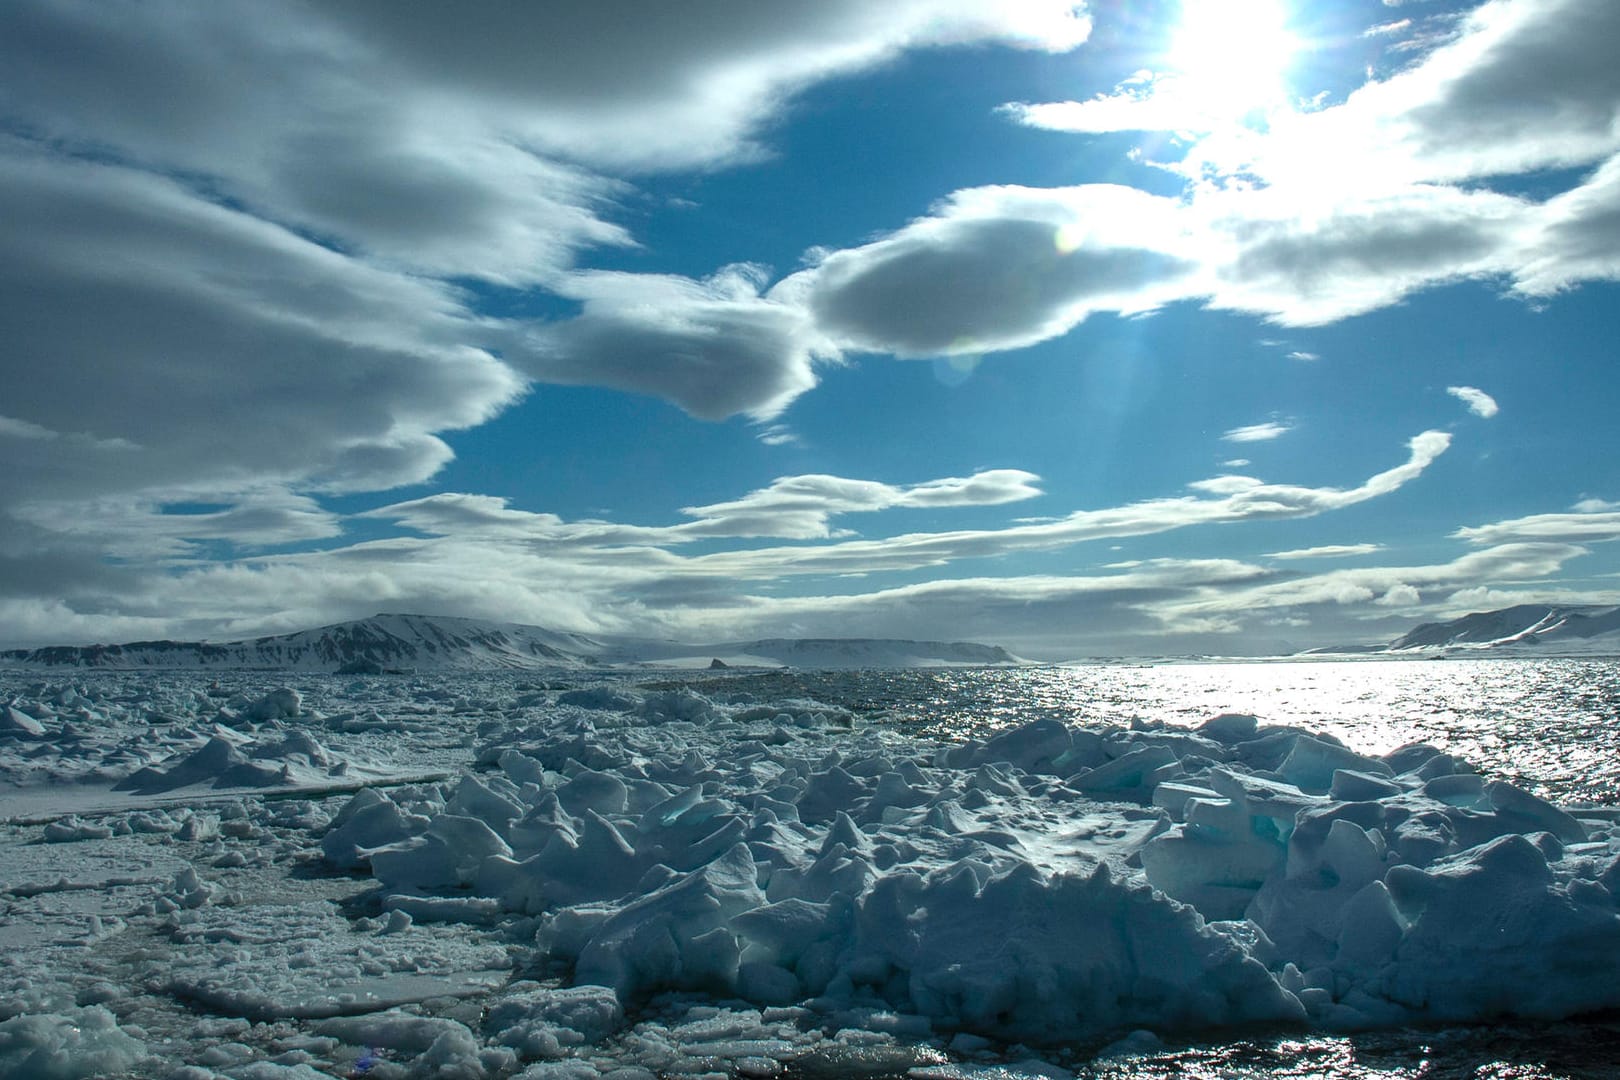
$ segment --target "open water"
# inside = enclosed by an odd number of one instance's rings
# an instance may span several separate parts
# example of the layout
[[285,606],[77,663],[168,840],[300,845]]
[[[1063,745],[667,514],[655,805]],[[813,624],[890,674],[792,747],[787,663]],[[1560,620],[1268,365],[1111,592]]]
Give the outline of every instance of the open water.
[[712,695],[769,701],[802,696],[847,708],[867,719],[958,737],[982,737],[999,729],[1050,716],[1071,723],[1128,725],[1134,720],[1161,720],[1193,726],[1220,712],[1249,712],[1267,722],[1301,726],[1331,734],[1359,752],[1383,754],[1409,742],[1426,742],[1464,758],[1492,777],[1508,780],[1561,803],[1620,804],[1620,659],[1466,660],[1432,661],[1284,661],[1221,663],[741,674],[692,683]]

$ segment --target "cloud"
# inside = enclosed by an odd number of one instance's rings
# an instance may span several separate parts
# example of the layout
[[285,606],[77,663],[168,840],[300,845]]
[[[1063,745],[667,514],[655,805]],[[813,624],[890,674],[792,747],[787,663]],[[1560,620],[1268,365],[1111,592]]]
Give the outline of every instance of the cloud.
[[1287,359],[1303,362],[1312,362],[1320,360],[1320,355],[1314,352],[1300,351],[1295,350],[1285,355]]
[[1522,197],[1436,185],[1412,185],[1398,190],[1333,193],[1305,187],[1200,187],[1182,201],[1115,185],[1095,184],[1049,189],[1002,186],[959,190],[937,205],[931,214],[862,247],[818,254],[819,264],[788,278],[769,292],[769,299],[806,308],[815,325],[840,347],[909,357],[980,354],[1024,347],[1065,334],[1095,313],[1142,314],[1181,300],[1256,314],[1282,326],[1318,326],[1394,304],[1416,291],[1446,282],[1508,275],[1526,263],[1525,241],[1534,234],[1541,210]]
[[1339,103],[1307,112],[1270,104],[1263,131],[1219,121],[1173,77],[1132,77],[1113,94],[1090,101],[1011,105],[1008,113],[1027,125],[1076,132],[1148,130],[1210,132],[1193,145],[1181,168],[1192,177],[1211,167],[1225,176],[1245,172],[1274,184],[1319,185],[1335,192],[1512,175],[1542,169],[1594,164],[1620,151],[1620,88],[1606,45],[1620,34],[1620,10],[1606,0],[1493,0],[1468,11],[1449,34],[1420,38],[1421,57],[1387,77],[1368,82]]
[[1019,552],[1056,550],[1096,540],[1152,535],[1201,525],[1309,517],[1354,505],[1395,492],[1418,477],[1450,444],[1449,434],[1429,430],[1410,440],[1408,461],[1371,477],[1355,488],[1318,488],[1262,483],[1249,484],[1212,498],[1185,497],[1150,500],[1115,508],[1076,511],[1055,521],[990,530],[903,534],[880,540],[848,540],[818,547],[764,548],[716,553],[692,557],[670,570],[758,580],[790,575],[884,572],[939,568],[964,559],[995,557]]
[[[426,535],[373,540],[315,551],[249,552],[211,562],[187,558],[182,544],[167,564],[102,565],[94,541],[73,549],[84,558],[52,569],[37,564],[41,547],[30,542],[0,558],[34,558],[40,591],[0,592],[0,619],[15,613],[18,627],[38,627],[61,605],[81,616],[54,623],[103,639],[136,626],[146,635],[225,637],[317,624],[385,609],[447,611],[596,632],[733,638],[753,634],[890,632],[909,637],[1025,636],[1031,641],[1071,632],[1084,639],[1088,615],[1109,614],[1109,627],[1162,645],[1169,622],[1159,609],[1209,589],[1225,590],[1278,580],[1281,572],[1232,560],[1148,560],[1094,575],[984,577],[849,589],[859,575],[906,571],[1208,525],[1308,518],[1393,493],[1416,479],[1449,445],[1445,433],[1428,431],[1410,441],[1408,460],[1347,489],[1258,483],[1223,496],[1158,499],[1005,528],[912,533],[854,540],[832,527],[839,515],[895,510],[1008,505],[1040,494],[1036,476],[1017,470],[992,470],[907,485],[815,474],[784,477],[733,500],[686,508],[683,522],[650,525],[566,521],[556,515],[514,509],[503,497],[440,493],[361,514],[368,520],[393,522]],[[146,530],[134,539],[150,547],[202,535],[233,543],[263,536],[265,525],[247,527],[226,510],[156,515],[183,519],[170,528],[146,507]],[[1180,617],[1175,633],[1208,632],[1243,615],[1239,606]],[[279,528],[291,533],[303,504],[282,503]],[[682,555],[680,545],[729,539],[725,548]],[[775,597],[768,592],[792,578],[808,579]],[[736,544],[750,538],[798,541],[790,544]],[[302,526],[314,532],[323,520],[312,516]],[[63,543],[95,539],[69,534]],[[265,511],[279,509],[267,493]]]
[[314,499],[282,490],[269,489],[236,494],[236,502],[219,510],[197,510],[124,497],[68,502],[37,501],[20,506],[14,516],[50,534],[53,539],[80,537],[96,544],[101,553],[112,558],[174,558],[200,555],[199,542],[223,541],[243,550],[329,539],[341,535],[340,517],[320,507]]
[[[1606,42],[1620,33],[1620,8],[1606,0],[1491,0],[1466,13],[1445,35],[1402,40],[1420,55],[1387,77],[1370,81],[1337,104],[1307,109],[1270,102],[1263,124],[1211,123],[1208,112],[1175,77],[1137,73],[1110,95],[1090,101],[1008,105],[1007,113],[1023,124],[1068,131],[1162,130],[1182,133],[1185,158],[1162,164],[1188,181],[1184,210],[1192,258],[1205,272],[1186,276],[1184,297],[1293,326],[1321,325],[1397,303],[1416,291],[1459,280],[1507,281],[1519,295],[1540,298],[1588,281],[1620,278],[1620,86]],[[1495,181],[1545,170],[1594,166],[1597,172],[1543,202],[1490,188]]]
[[0,477],[0,506],[119,495],[152,501],[231,501],[235,493],[275,486],[335,490],[387,487],[428,478],[451,456],[437,433],[482,423],[522,393],[523,380],[476,343],[483,336],[447,286],[381,269],[311,242],[277,226],[201,198],[177,182],[125,167],[71,159],[9,139],[0,139],[0,197],[16,219],[0,236],[0,323],[6,327],[7,423],[0,430],[10,464]]
[[[193,497],[219,502],[266,485],[337,491],[382,489],[430,478],[452,455],[441,433],[481,423],[518,398],[531,378],[660,394],[698,417],[773,416],[815,383],[815,365],[837,355],[801,310],[735,289],[743,275],[727,270],[707,280],[576,274],[580,253],[635,242],[612,218],[635,193],[626,178],[656,170],[709,168],[758,158],[757,135],[790,97],[814,81],[876,65],[907,49],[994,41],[1022,48],[1069,50],[1090,31],[1082,6],[1073,3],[907,0],[885,5],[704,2],[667,10],[613,5],[483,3],[436,11],[368,1],[336,7],[285,0],[155,1],[109,9],[84,0],[19,0],[0,9],[5,136],[0,137],[0,194],[16,222],[0,239],[8,392],[0,438],[25,446],[0,480],[0,512],[39,489],[59,498],[120,493],[138,502]],[[472,285],[559,293],[584,305],[579,317],[537,326],[483,317]]]
[[1176,201],[1117,185],[1085,185],[1069,188],[984,187],[957,191],[936,207],[932,214],[870,244],[826,255],[815,269],[788,279],[776,294],[802,301],[825,332],[847,348],[922,357],[1013,349],[1058,336],[1097,311],[1142,312],[1185,294],[1191,265],[1181,253],[1189,246]]
[[1006,5],[984,1],[900,0],[876,10],[849,1],[810,5],[713,1],[672,8],[621,5],[479,3],[439,9],[375,2],[316,6],[291,0],[219,0],[201,9],[180,0],[158,0],[110,12],[82,0],[18,0],[0,16],[0,70],[6,71],[8,113],[28,128],[165,171],[198,176],[256,213],[341,242],[370,256],[432,274],[531,284],[568,263],[579,248],[628,242],[623,228],[604,222],[599,211],[622,188],[593,170],[628,172],[710,166],[758,155],[753,135],[794,92],[818,80],[872,66],[907,48],[989,41],[1056,51],[1078,46],[1090,29],[1081,6],[1048,0]]
[[1266,581],[1216,595],[1181,596],[1156,609],[1169,626],[1182,619],[1281,609],[1305,609],[1323,605],[1342,607],[1374,603],[1393,594],[1397,603],[1408,606],[1411,595],[1425,590],[1450,591],[1483,583],[1545,578],[1560,571],[1566,562],[1588,553],[1584,547],[1560,543],[1528,542],[1497,545],[1441,564],[1397,567],[1370,567],[1338,570],[1307,576]]
[[1277,421],[1270,421],[1231,429],[1222,434],[1221,439],[1225,441],[1244,443],[1274,440],[1293,430],[1292,423]]
[[566,522],[555,515],[510,509],[505,499],[488,496],[448,493],[378,508],[360,516],[392,521],[423,533],[450,536],[501,537],[548,543],[596,546],[629,545],[664,547],[717,538],[769,538],[816,540],[849,533],[835,533],[828,524],[834,516],[899,508],[938,508],[1001,505],[1040,496],[1039,477],[1018,469],[985,470],[968,477],[943,478],[912,485],[897,485],[818,474],[784,477],[733,501],[683,508],[682,514],[696,520],[669,526],[622,525],[609,522]]
[[1599,509],[1591,512],[1551,513],[1532,515],[1478,526],[1458,528],[1450,536],[1473,544],[1490,545],[1522,541],[1564,541],[1580,543],[1620,540],[1620,511]]
[[1440,185],[1414,185],[1392,191],[1325,192],[1311,186],[1282,186],[1209,192],[1197,199],[1190,210],[1210,237],[1207,243],[1209,271],[1214,280],[1203,292],[1210,307],[1253,312],[1285,326],[1318,326],[1388,306],[1421,289],[1445,282],[1505,275],[1523,260],[1521,245],[1535,210],[1527,200],[1483,190],[1466,190]]
[[1479,389],[1467,386],[1448,386],[1446,392],[1462,401],[1473,415],[1483,418],[1493,418],[1499,411],[1499,405],[1490,395]]
[[800,307],[759,295],[766,271],[754,266],[733,266],[701,281],[675,276],[601,272],[571,275],[557,287],[585,304],[582,315],[550,324],[510,326],[509,359],[533,378],[550,383],[604,386],[659,396],[700,419],[717,420],[741,413],[762,421],[777,417],[793,400],[816,385],[816,364],[837,362],[841,354]]
[[1350,557],[1370,554],[1383,550],[1383,545],[1374,543],[1327,545],[1314,547],[1273,552],[1266,554],[1267,559],[1291,560]]
[[1547,201],[1536,221],[1536,233],[1527,240],[1527,257],[1515,273],[1515,291],[1530,297],[1546,297],[1591,280],[1620,280],[1620,154],[1603,163],[1584,183]]

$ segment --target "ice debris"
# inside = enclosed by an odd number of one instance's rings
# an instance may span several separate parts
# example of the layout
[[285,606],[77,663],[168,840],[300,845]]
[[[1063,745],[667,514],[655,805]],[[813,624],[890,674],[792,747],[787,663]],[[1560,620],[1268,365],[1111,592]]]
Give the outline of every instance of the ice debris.
[[419,921],[535,918],[537,952],[567,975],[593,1018],[584,1031],[561,1017],[571,999],[537,994],[492,1015],[500,1042],[528,1059],[553,1057],[577,1037],[591,1041],[658,992],[694,992],[832,1015],[858,1004],[890,1010],[921,1030],[1047,1043],[1142,1030],[1303,1021],[1334,1029],[1511,1015],[1551,1017],[1620,1006],[1620,919],[1615,900],[1620,852],[1611,824],[1589,821],[1503,782],[1488,783],[1434,747],[1409,746],[1380,757],[1361,754],[1331,738],[1224,714],[1193,730],[1153,724],[1092,729],[1043,720],[978,741],[937,748],[873,730],[801,747],[775,713],[720,706],[690,691],[644,692],[574,691],[552,724],[499,730],[478,756],[485,771],[465,777],[429,807],[362,791],[338,814],[322,848],[337,867],[369,867],[390,907]]

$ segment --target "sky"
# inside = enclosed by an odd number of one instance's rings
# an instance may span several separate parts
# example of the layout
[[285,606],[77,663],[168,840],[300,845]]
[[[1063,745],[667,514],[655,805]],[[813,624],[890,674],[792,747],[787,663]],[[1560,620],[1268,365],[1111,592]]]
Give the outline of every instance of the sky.
[[717,641],[780,635],[993,641],[1031,658],[1265,653],[1390,639],[1418,623],[1523,602],[1620,603],[1620,71],[1615,0],[887,0],[397,4],[388,0],[10,0],[0,23],[0,645],[239,637],[296,630],[386,611],[479,617],[589,633]]

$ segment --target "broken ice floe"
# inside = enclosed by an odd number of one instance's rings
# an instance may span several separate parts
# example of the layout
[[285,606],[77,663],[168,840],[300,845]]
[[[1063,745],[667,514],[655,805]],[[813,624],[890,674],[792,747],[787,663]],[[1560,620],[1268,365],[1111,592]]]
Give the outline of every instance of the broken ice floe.
[[1617,842],[1609,822],[1580,819],[1508,784],[1484,782],[1457,760],[1423,745],[1368,758],[1328,738],[1224,715],[1193,731],[1148,724],[1092,730],[1045,720],[967,744],[931,748],[872,729],[832,742],[784,715],[721,707],[688,691],[658,695],[620,689],[576,696],[555,724],[506,730],[479,753],[489,771],[465,777],[434,806],[403,806],[377,792],[361,792],[336,817],[322,847],[336,866],[370,867],[388,906],[414,916],[487,924],[502,914],[537,917],[536,950],[581,986],[605,986],[626,1009],[661,991],[697,991],[767,1006],[802,1004],[827,1013],[857,1002],[916,1017],[925,1028],[1052,1043],[1138,1028],[1168,1030],[1282,1020],[1345,1028],[1506,1015],[1560,1016],[1620,1005]]

